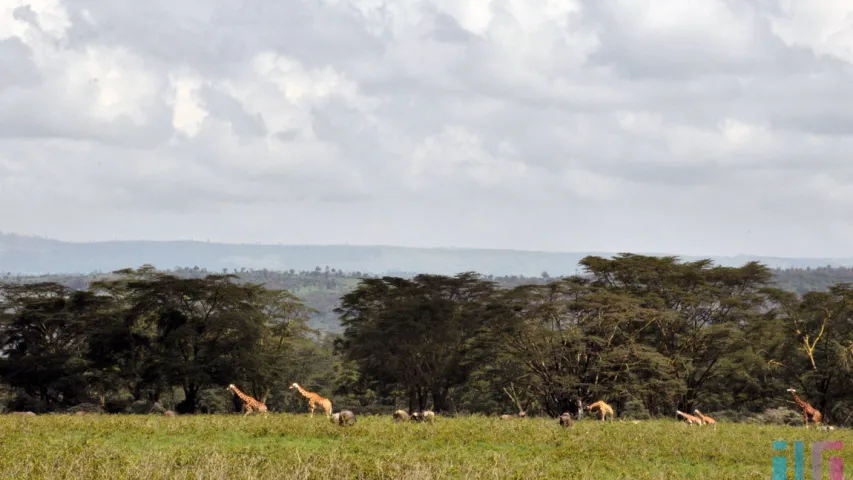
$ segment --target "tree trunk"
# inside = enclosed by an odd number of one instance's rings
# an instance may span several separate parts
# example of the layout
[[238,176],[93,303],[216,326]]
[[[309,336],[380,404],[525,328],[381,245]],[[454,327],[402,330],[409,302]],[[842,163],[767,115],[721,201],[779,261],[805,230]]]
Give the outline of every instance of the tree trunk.
[[199,389],[199,387],[193,383],[188,384],[190,385],[185,385],[184,388],[185,399],[176,406],[178,413],[185,414],[192,414],[196,412],[197,408],[197,396]]
[[434,410],[436,413],[443,412],[448,410],[447,395],[447,390],[440,388],[434,388],[431,393],[432,395],[434,406]]
[[409,385],[408,392],[408,407],[410,415],[415,412],[416,401],[416,397],[415,388]]
[[427,393],[426,389],[421,387],[417,387],[417,395],[419,411],[423,411],[426,410],[427,400],[428,400]]

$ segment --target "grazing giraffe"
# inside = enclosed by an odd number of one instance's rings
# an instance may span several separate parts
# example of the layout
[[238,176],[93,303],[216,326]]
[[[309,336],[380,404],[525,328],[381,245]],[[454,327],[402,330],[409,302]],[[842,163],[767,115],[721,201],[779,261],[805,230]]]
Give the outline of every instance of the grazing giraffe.
[[609,414],[612,422],[615,416],[614,413],[613,408],[602,400],[596,402],[587,406],[586,409],[590,411],[594,409],[598,409],[601,416],[601,420],[605,421],[607,414]]
[[711,417],[707,416],[703,414],[697,409],[695,409],[694,412],[702,421],[704,425],[714,425],[714,429],[716,429],[716,420]]
[[808,422],[810,418],[815,425],[820,425],[822,418],[822,414],[806,402],[799,398],[796,394],[796,389],[790,388],[786,390],[791,393],[795,401],[802,411],[805,427],[808,428]]
[[254,411],[261,413],[267,413],[268,410],[265,404],[244,393],[237,388],[234,384],[230,384],[227,388],[244,401],[243,409],[246,413],[243,415],[248,415]]
[[676,410],[677,415],[680,415],[686,419],[688,424],[691,425],[695,424],[700,425],[700,426],[704,424],[703,420],[701,418],[691,415],[685,413],[678,410]]
[[330,400],[321,396],[316,393],[308,391],[303,388],[296,383],[293,383],[290,387],[290,389],[297,389],[301,395],[309,400],[309,412],[312,417],[315,409],[319,405],[325,412],[327,417],[332,416],[332,404]]

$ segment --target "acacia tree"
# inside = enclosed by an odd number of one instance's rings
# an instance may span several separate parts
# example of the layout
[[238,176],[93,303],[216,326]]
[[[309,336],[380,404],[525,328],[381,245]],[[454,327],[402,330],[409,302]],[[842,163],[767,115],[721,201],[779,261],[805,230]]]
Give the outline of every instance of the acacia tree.
[[85,356],[88,329],[98,316],[103,300],[88,292],[82,291],[75,292],[55,283],[50,282],[26,285],[2,285],[0,311],[2,318],[2,353],[4,358],[0,359],[0,375],[7,384],[21,389],[48,407],[67,406],[86,401],[87,385],[85,375],[87,367]]
[[537,393],[545,410],[552,415],[576,410],[579,400],[588,403],[606,396],[620,408],[631,398],[644,400],[651,407],[660,403],[653,398],[673,389],[668,376],[672,372],[660,354],[637,341],[637,335],[650,325],[661,312],[643,307],[637,299],[627,295],[614,293],[583,278],[574,277],[542,286],[524,286],[507,291],[501,300],[503,313],[494,317],[490,332],[491,351],[499,352],[526,372],[530,389]]
[[426,408],[428,399],[432,398],[435,411],[443,411],[449,409],[448,396],[451,388],[464,383],[473,368],[472,357],[473,339],[486,323],[484,313],[495,290],[495,283],[482,280],[478,275],[468,272],[451,277],[439,275],[418,275],[411,280],[395,277],[384,277],[380,279],[363,279],[354,291],[342,297],[340,308],[336,309],[346,330],[338,344],[346,360],[357,362],[363,379],[369,382],[398,386],[406,392],[410,410]]
[[853,404],[849,399],[853,391],[853,324],[853,286],[844,283],[833,286],[827,292],[808,292],[801,296],[776,289],[767,291],[774,302],[774,308],[768,313],[786,333],[768,354],[767,361],[778,377],[788,378],[813,400],[813,404],[829,419],[833,417],[848,419],[853,416]]
[[629,254],[622,254],[612,259],[590,256],[580,262],[598,285],[605,287],[610,291],[627,294],[639,299],[643,307],[655,309],[666,313],[656,316],[652,328],[646,329],[641,342],[654,348],[669,360],[674,376],[682,382],[687,389],[675,399],[680,409],[689,411],[709,380],[719,373],[722,360],[745,347],[744,330],[761,316],[760,307],[764,305],[766,298],[763,292],[770,282],[771,272],[764,266],[752,261],[739,268],[713,266],[710,260],[680,263],[676,257],[653,257]]
[[273,388],[282,391],[288,391],[286,387],[290,384],[306,350],[313,346],[313,342],[308,341],[307,336],[318,332],[308,327],[307,323],[310,317],[316,310],[307,306],[297,297],[287,290],[261,290],[254,300],[255,308],[263,315],[266,328],[258,341],[257,347],[244,361],[240,362],[241,367],[237,370],[237,378],[245,379],[250,386],[249,391],[266,403]]

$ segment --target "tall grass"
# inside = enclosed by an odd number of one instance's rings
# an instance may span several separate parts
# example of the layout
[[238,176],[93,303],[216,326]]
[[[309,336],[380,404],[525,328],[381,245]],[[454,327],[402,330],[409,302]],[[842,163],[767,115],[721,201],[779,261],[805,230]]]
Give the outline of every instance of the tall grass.
[[508,421],[484,417],[437,418],[435,424],[394,424],[389,416],[361,416],[355,426],[343,428],[329,423],[324,416],[273,414],[262,416],[214,415],[181,417],[98,415],[85,416],[49,415],[34,417],[0,416],[0,478],[27,479],[326,479],[531,479],[536,478],[619,479],[663,479],[678,478],[729,479],[770,478],[773,440],[806,440],[808,460],[810,441],[843,440],[848,447],[842,452],[849,474],[853,474],[853,435],[849,430],[824,432],[804,428],[720,423],[715,430],[667,420],[605,423],[587,419],[566,430],[559,427],[556,419],[531,418]]

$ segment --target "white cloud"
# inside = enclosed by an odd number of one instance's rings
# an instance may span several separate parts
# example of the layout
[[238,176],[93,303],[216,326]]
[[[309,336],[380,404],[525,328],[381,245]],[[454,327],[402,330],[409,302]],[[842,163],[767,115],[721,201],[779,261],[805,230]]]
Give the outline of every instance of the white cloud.
[[170,81],[173,91],[173,98],[170,104],[173,111],[172,125],[175,130],[190,137],[197,135],[205,118],[208,114],[202,105],[197,93],[204,82],[199,76],[188,73],[176,73],[170,75]]
[[807,2],[802,2],[791,0],[780,1],[780,11],[771,17],[772,30],[788,45],[804,46],[813,50],[817,53],[836,56],[847,61],[853,61],[853,3],[848,0],[818,0]]
[[6,230],[76,239],[131,237],[187,237],[269,242],[424,244],[530,248],[817,255],[846,255],[852,229],[838,221],[853,205],[853,167],[846,156],[853,146],[853,53],[853,4],[847,1],[779,2],[576,0],[326,0],[318,2],[259,0],[250,8],[235,0],[119,2],[85,0],[6,0],[0,4],[0,203],[0,222]]

